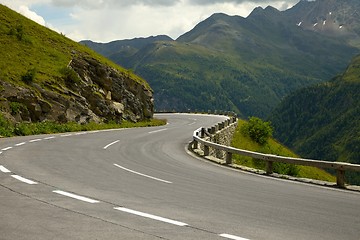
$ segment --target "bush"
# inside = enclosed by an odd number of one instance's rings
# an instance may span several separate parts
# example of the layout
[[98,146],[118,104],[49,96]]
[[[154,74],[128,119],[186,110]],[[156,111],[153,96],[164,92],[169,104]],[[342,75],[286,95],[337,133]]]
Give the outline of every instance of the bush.
[[10,102],[9,106],[10,104],[11,114],[14,115],[15,115],[22,112],[23,111],[27,111],[27,107],[23,104],[18,102]]
[[66,84],[70,85],[70,86],[80,82],[81,80],[77,73],[71,68],[65,67],[61,69],[60,72],[63,76]]
[[248,135],[252,140],[261,145],[262,145],[266,144],[269,138],[272,137],[273,129],[270,122],[265,122],[260,119],[261,118],[254,117],[250,117],[248,122],[242,126],[241,130],[243,134]]
[[23,40],[24,34],[24,28],[22,24],[21,25],[17,25],[14,29],[14,27],[10,29],[9,34],[10,35],[16,36],[19,41]]
[[27,84],[29,84],[33,82],[35,78],[36,72],[37,72],[35,68],[31,68],[33,69],[30,69],[21,77],[22,81],[26,83]]
[[0,136],[4,137],[8,137],[12,136],[13,128],[13,127],[7,119],[0,113]]
[[31,125],[23,123],[18,123],[13,130],[13,134],[17,136],[21,136],[32,135],[34,131],[32,131],[31,127],[32,127]]

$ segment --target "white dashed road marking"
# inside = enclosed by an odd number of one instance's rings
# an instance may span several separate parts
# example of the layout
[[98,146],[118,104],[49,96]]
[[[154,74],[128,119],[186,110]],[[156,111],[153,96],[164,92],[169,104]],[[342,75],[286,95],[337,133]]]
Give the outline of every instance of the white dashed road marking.
[[22,182],[26,183],[30,185],[34,185],[39,183],[33,181],[17,175],[11,175],[12,177]]
[[11,171],[4,167],[5,166],[0,165],[0,171],[4,173],[10,173]]
[[156,133],[160,132],[165,131],[168,129],[166,128],[158,130],[157,130],[149,132],[148,131],[149,134]]
[[152,219],[155,220],[160,221],[171,224],[179,226],[187,226],[188,224],[181,222],[166,218],[161,217],[146,213],[137,211],[135,210],[130,209],[121,207],[115,207],[114,209],[124,212],[125,212],[139,216]]
[[16,146],[21,146],[26,144],[26,142],[22,142],[20,143],[14,145]]
[[244,238],[233,235],[227,234],[222,234],[218,235],[221,236],[221,237],[230,239],[235,240],[249,240],[249,239]]
[[65,192],[60,190],[56,190],[52,192],[65,196],[76,199],[82,201],[90,203],[99,203],[99,201],[85,197],[78,195],[73,194],[68,192]]
[[112,145],[117,143],[121,140],[117,140],[109,144],[102,148],[105,149],[106,149]]
[[168,181],[158,178],[147,175],[131,170],[121,166],[117,164],[114,164],[114,166],[115,166],[129,172],[145,177],[158,181],[170,184],[173,182]]
[[42,139],[35,139],[28,141],[31,143],[35,142],[42,141]]
[[14,147],[7,147],[0,150],[5,151],[12,149]]

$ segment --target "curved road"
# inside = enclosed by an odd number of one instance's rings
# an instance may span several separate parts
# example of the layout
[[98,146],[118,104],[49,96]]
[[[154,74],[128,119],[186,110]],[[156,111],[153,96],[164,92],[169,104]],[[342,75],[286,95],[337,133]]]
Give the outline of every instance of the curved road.
[[168,125],[160,127],[22,137],[5,139],[0,139],[0,239],[202,239],[248,239],[252,240],[271,239],[360,239],[360,194],[356,193],[259,176],[218,166],[191,156],[184,151],[194,130],[202,126],[208,127],[225,119],[219,116],[176,114],[164,114],[156,117],[168,119]]

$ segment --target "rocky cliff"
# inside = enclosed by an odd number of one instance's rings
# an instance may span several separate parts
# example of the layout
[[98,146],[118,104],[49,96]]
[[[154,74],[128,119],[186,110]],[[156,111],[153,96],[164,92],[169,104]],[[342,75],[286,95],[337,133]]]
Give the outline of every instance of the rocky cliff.
[[64,74],[65,86],[60,85],[55,85],[49,81],[45,82],[40,85],[36,83],[31,83],[27,86],[16,85],[0,79],[0,93],[1,97],[0,106],[2,113],[13,122],[21,122],[23,121],[34,122],[47,120],[52,121],[63,122],[74,121],[79,123],[96,122],[101,122],[129,120],[134,122],[147,119],[152,118],[153,114],[153,102],[152,91],[129,77],[126,73],[122,73],[108,66],[103,64],[96,59],[82,56],[73,58],[67,67],[67,73],[73,74]]

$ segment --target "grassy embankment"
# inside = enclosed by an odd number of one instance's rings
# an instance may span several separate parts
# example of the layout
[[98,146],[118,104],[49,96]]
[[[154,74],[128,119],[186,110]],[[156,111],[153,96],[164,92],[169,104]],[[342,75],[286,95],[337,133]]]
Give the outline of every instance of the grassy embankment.
[[[247,122],[243,120],[239,120],[238,125],[231,144],[234,147],[262,153],[272,154],[281,156],[294,157],[300,157],[285,147],[280,144],[275,140],[271,138],[265,145],[260,145],[252,140],[249,136],[244,135],[241,130],[241,126]],[[304,166],[278,163],[274,163],[274,172],[281,174],[288,175],[301,178],[307,178],[326,181],[332,182],[336,182],[336,177],[328,173],[324,170],[313,167]],[[248,167],[258,169],[265,170],[265,162],[248,157],[238,155],[234,155],[233,158],[234,163]]]
[[86,131],[99,130],[121,128],[145,127],[165,125],[167,120],[163,119],[151,119],[151,120],[134,123],[132,122],[124,121],[121,123],[106,123],[98,124],[93,122],[83,125],[73,122],[63,124],[52,122],[26,123],[12,124],[6,120],[0,115],[0,137],[24,136],[26,135],[49,134],[54,133],[69,132]]

